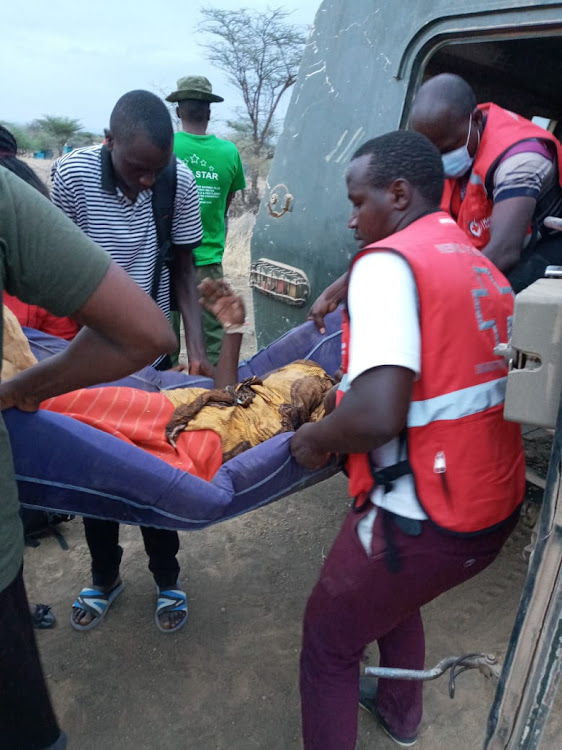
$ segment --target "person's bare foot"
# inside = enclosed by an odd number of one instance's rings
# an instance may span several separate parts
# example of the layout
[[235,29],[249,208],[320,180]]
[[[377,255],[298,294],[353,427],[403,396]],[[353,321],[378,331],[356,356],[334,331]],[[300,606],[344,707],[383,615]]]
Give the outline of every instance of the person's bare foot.
[[187,601],[187,596],[181,589],[179,583],[174,586],[166,589],[162,588],[158,588],[158,600],[155,615],[156,624],[159,629],[163,631],[172,632],[180,629],[187,619],[188,614]]
[[[76,601],[72,608],[72,614],[71,616],[72,622],[82,629],[87,627],[96,619],[101,619],[102,615],[98,615],[91,611],[80,606],[76,606]],[[116,589],[120,587],[122,583],[119,575],[111,586],[105,587],[93,587],[91,588],[110,596]]]
[[161,626],[163,628],[166,630],[173,630],[187,616],[185,612],[166,612],[158,615],[158,619]]

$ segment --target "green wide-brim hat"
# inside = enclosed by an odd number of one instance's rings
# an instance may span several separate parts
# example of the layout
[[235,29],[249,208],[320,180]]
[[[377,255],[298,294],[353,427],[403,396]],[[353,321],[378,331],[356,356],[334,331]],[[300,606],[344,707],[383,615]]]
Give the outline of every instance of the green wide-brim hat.
[[177,80],[177,90],[166,97],[166,101],[173,102],[177,102],[188,99],[192,99],[217,103],[224,101],[224,98],[212,93],[212,86],[209,80],[203,76],[187,76]]

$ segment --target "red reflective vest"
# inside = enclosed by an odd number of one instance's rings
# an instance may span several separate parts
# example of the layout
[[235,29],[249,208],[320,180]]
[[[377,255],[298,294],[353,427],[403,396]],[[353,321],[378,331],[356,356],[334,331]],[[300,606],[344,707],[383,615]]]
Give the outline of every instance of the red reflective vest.
[[21,326],[26,326],[70,341],[76,336],[80,329],[79,325],[69,317],[59,317],[52,314],[40,307],[22,302],[17,298],[5,292],[3,294],[3,303],[13,312]]
[[491,103],[487,103],[478,106],[487,118],[485,126],[472,169],[464,198],[461,198],[460,179],[446,179],[441,205],[442,209],[450,213],[474,245],[480,249],[486,246],[490,240],[490,224],[493,207],[493,177],[497,164],[506,151],[522,141],[530,139],[539,139],[553,143],[556,149],[558,161],[559,181],[562,187],[562,148],[558,140],[549,132],[520,116]]
[[[418,294],[421,335],[421,377],[414,384],[406,431],[409,461],[419,502],[431,520],[440,527],[461,534],[475,533],[492,527],[509,517],[522,501],[525,487],[525,467],[520,426],[503,420],[503,407],[507,370],[505,361],[492,352],[497,343],[508,341],[508,329],[513,311],[513,294],[505,277],[471,245],[451,217],[439,211],[417,220],[401,231],[360,251],[351,262],[350,275],[357,260],[368,253],[391,250],[403,256],[412,269]],[[364,499],[375,485],[367,454],[349,456],[348,467],[351,497]],[[344,372],[348,370],[348,346],[351,321],[345,315],[343,326],[342,360]]]

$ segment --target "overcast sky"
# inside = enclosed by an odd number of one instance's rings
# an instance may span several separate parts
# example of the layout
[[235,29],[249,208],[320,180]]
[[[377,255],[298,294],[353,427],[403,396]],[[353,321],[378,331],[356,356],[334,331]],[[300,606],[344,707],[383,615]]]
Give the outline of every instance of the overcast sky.
[[18,2],[4,3],[2,11],[2,42],[0,46],[0,120],[24,124],[46,114],[78,118],[86,129],[100,134],[107,124],[112,107],[122,94],[133,89],[142,88],[164,95],[175,89],[176,80],[184,75],[204,74],[212,81],[214,91],[227,99],[224,104],[213,105],[213,116],[220,130],[220,121],[233,116],[235,107],[241,104],[236,90],[226,82],[225,76],[206,62],[205,51],[199,43],[204,37],[196,30],[200,19],[199,7],[212,7],[231,10],[243,7],[264,11],[272,7],[281,7],[293,12],[289,19],[292,23],[311,25],[321,0],[288,0],[284,3],[261,0],[170,0],[159,3],[154,0],[102,0],[80,3],[75,0],[26,0],[25,6],[19,7]]

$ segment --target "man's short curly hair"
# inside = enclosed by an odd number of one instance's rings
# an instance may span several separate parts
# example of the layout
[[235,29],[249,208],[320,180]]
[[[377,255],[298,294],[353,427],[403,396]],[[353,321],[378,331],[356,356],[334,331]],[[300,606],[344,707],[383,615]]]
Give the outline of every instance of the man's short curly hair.
[[359,147],[352,157],[352,161],[362,156],[369,155],[368,180],[373,187],[385,188],[398,179],[404,179],[418,191],[428,204],[435,207],[439,206],[443,190],[444,176],[442,161],[440,153],[427,137],[412,131],[401,130],[391,132],[368,141]]
[[163,151],[169,150],[173,143],[173,129],[170,115],[166,106],[161,99],[151,92],[140,90],[133,90],[123,95],[117,102],[112,111],[110,118],[110,131],[114,138],[121,140],[128,140],[140,133],[145,134],[152,144]]

